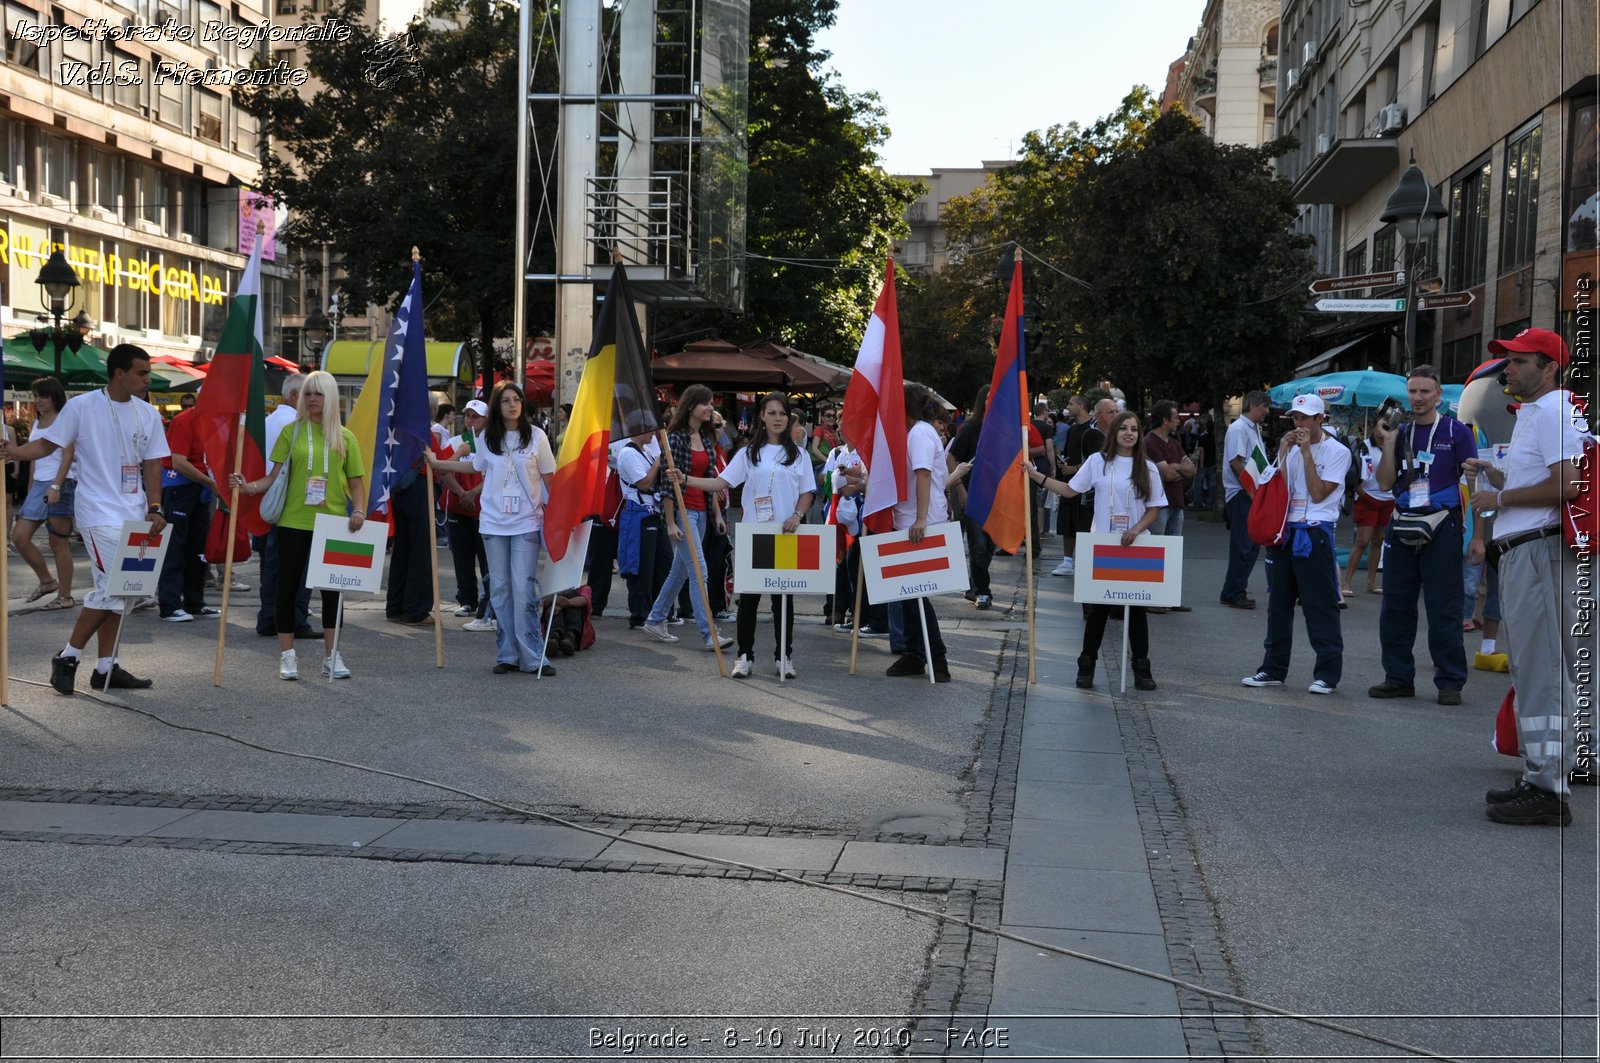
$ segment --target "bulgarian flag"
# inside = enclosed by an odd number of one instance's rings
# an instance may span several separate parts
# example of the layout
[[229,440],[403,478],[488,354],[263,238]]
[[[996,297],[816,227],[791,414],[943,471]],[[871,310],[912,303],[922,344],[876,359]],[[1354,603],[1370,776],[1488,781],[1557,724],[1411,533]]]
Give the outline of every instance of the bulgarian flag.
[[550,485],[544,516],[545,546],[553,562],[564,558],[574,533],[588,516],[604,515],[609,442],[659,428],[652,376],[643,345],[624,268],[618,263],[610,279]]
[[322,564],[332,567],[371,569],[375,562],[375,550],[373,544],[347,540],[330,538],[326,540]]
[[[259,235],[233,298],[204,384],[199,391],[194,409],[195,430],[216,483],[223,485],[236,470],[248,481],[261,478],[266,472],[265,435],[265,363],[260,298],[261,241]],[[271,526],[259,515],[260,497],[239,493],[238,520],[253,535],[266,535]]]
[[863,337],[847,388],[840,425],[868,472],[861,510],[866,531],[892,531],[891,508],[907,498],[907,429],[893,258],[888,260],[884,284]]

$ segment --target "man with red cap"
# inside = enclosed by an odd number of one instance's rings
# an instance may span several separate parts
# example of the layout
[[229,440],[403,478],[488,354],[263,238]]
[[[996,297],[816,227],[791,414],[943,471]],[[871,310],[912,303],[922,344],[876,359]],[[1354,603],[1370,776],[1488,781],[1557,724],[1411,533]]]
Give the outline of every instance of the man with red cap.
[[1568,362],[1568,347],[1556,333],[1532,327],[1510,339],[1489,342],[1489,352],[1509,358],[1503,375],[1509,392],[1521,402],[1503,471],[1475,458],[1470,467],[1486,473],[1494,489],[1475,492],[1472,505],[1479,514],[1496,513],[1491,563],[1498,557],[1502,603],[1501,636],[1509,652],[1512,681],[1517,692],[1519,737],[1525,762],[1522,776],[1512,787],[1487,791],[1487,815],[1498,823],[1566,826],[1572,821],[1567,799],[1575,749],[1574,711],[1579,702],[1575,671],[1578,661],[1580,622],[1577,597],[1569,584],[1575,562],[1562,539],[1563,504],[1578,494],[1579,465],[1588,431],[1587,422],[1558,385]]

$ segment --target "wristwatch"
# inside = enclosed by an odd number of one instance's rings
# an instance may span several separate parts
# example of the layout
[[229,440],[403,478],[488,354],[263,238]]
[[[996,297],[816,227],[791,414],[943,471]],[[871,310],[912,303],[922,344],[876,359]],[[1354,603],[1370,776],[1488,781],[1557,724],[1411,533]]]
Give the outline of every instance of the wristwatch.
[[147,507],[147,515],[152,514],[158,514],[162,512],[162,506],[158,504]]

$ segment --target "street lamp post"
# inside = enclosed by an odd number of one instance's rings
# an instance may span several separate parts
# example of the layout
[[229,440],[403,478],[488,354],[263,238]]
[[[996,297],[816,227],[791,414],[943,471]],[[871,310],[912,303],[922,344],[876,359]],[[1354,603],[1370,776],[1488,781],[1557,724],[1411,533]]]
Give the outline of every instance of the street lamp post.
[[[67,312],[74,290],[80,286],[79,276],[59,248],[52,253],[38,274],[37,281],[43,291],[41,302],[53,316],[54,326],[49,338],[53,345],[55,377],[60,383],[61,373],[61,346],[64,341],[75,352],[83,342],[82,334],[74,329],[70,336],[63,336],[62,320]],[[46,337],[39,330],[31,337],[36,350],[42,351]]]
[[1404,369],[1407,376],[1416,365],[1416,332],[1417,260],[1421,243],[1435,235],[1440,220],[1447,212],[1439,196],[1415,162],[1413,154],[1410,164],[1393,190],[1380,217],[1383,222],[1395,224],[1397,235],[1406,243],[1406,288],[1404,316]]
[[[315,356],[320,354],[330,335],[330,322],[320,309],[314,309],[306,318],[302,327],[303,341],[308,352]],[[320,368],[320,364],[313,367]]]

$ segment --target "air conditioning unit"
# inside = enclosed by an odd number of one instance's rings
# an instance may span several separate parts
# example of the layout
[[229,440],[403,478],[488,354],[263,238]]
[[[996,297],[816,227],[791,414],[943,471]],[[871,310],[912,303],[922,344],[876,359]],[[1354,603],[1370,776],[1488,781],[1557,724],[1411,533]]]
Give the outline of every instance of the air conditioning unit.
[[1385,137],[1396,136],[1404,129],[1407,119],[1407,110],[1403,104],[1392,103],[1380,109],[1378,119],[1378,135]]
[[1330,133],[1318,133],[1316,139],[1316,154],[1320,156],[1325,154],[1330,150],[1332,138]]
[[1317,57],[1317,52],[1314,44],[1308,41],[1303,44],[1303,63],[1308,65],[1314,62]]
[[1285,77],[1285,87],[1287,92],[1291,92],[1295,90],[1298,80],[1298,70],[1294,68],[1287,69]]

